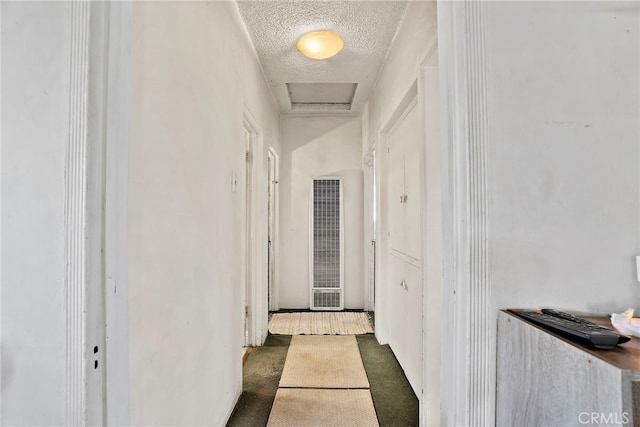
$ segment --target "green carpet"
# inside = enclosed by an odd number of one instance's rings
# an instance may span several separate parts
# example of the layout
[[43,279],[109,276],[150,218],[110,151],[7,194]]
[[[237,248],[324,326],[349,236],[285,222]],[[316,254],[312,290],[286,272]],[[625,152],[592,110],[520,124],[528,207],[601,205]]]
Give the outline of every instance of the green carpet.
[[[356,336],[363,363],[370,383],[370,388],[380,427],[406,427],[418,425],[418,401],[394,355],[388,345],[380,346],[373,334]],[[266,426],[282,372],[291,336],[269,335],[264,346],[255,348],[248,356],[243,368],[243,392],[227,425],[232,427],[241,426],[251,427]]]
[[373,334],[356,336],[364,366],[370,383],[370,389],[379,421],[380,427],[391,426],[398,427],[419,426],[419,402],[395,357],[392,351],[388,345],[380,345]]

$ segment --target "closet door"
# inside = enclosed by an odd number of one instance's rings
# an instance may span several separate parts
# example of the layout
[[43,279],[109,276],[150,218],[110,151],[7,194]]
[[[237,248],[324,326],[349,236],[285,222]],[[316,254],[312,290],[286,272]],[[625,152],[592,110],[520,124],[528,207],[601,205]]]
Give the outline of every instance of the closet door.
[[404,301],[405,317],[404,340],[405,341],[404,350],[405,354],[403,360],[402,366],[408,380],[417,396],[421,395],[422,373],[422,272],[420,267],[412,262],[406,262],[404,266]]
[[396,252],[415,260],[421,260],[421,222],[420,163],[417,108],[413,107],[405,115],[390,134],[389,149],[389,176],[390,190],[389,199],[390,249]]
[[389,241],[389,246],[392,252],[401,252],[404,245],[406,231],[403,199],[405,192],[404,186],[405,184],[405,141],[401,139],[394,140],[388,152],[389,164],[389,226],[390,230]]
[[405,292],[403,287],[404,283],[405,269],[405,260],[401,257],[392,253],[389,258],[389,278],[388,285],[390,289],[387,293],[389,300],[388,302],[393,314],[389,319],[389,344],[393,351],[396,358],[404,369],[403,362],[406,358],[405,343],[406,317],[406,305]]
[[421,172],[418,112],[416,106],[410,106],[389,134],[388,167],[388,226],[389,236],[388,261],[389,271],[386,294],[389,298],[389,343],[417,396],[421,396],[422,382],[422,222]]

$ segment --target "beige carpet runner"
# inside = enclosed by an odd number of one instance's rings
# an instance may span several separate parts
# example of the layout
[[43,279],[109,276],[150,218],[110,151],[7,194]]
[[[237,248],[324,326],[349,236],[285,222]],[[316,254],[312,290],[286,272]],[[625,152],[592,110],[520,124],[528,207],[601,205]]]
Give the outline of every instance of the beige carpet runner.
[[306,388],[368,388],[369,384],[360,354],[355,336],[304,336],[296,335],[292,337],[279,385],[281,387]]
[[370,391],[365,389],[278,389],[267,426],[272,427],[379,427]]
[[291,340],[279,386],[266,427],[379,427],[368,381],[355,336],[308,336],[294,335]]
[[297,313],[277,313],[273,314],[269,322],[269,332],[275,335],[279,334],[284,335],[350,335],[374,333],[368,314],[364,312],[299,312]]

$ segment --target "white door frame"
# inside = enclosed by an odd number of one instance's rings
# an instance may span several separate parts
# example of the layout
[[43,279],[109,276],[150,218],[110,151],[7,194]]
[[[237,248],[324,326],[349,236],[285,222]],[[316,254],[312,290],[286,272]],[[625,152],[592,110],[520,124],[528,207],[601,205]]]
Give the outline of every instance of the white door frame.
[[83,1],[72,4],[72,51],[78,59],[71,67],[71,101],[73,115],[66,172],[68,177],[66,193],[67,253],[66,310],[68,334],[67,349],[67,423],[72,424],[126,426],[129,422],[129,374],[127,256],[129,117],[130,101],[129,78],[131,67],[131,3],[98,3]]
[[243,347],[247,347],[252,345],[255,329],[254,314],[256,296],[255,291],[255,280],[256,276],[255,265],[255,203],[254,197],[255,189],[255,175],[254,161],[257,133],[249,117],[246,113],[243,122],[243,132],[245,148],[245,158],[243,178],[243,212],[244,216],[242,245],[243,249],[242,268],[242,297],[243,329]]
[[129,411],[127,269],[127,198],[128,174],[130,41],[131,5],[126,3],[97,3],[83,1],[72,4],[72,52],[78,59],[71,67],[71,102],[73,115],[66,172],[68,178],[66,191],[67,255],[66,310],[68,334],[67,349],[67,422],[71,424],[85,424],[124,425],[129,423]]
[[442,363],[442,420],[444,425],[495,425],[495,348],[491,347],[489,336],[495,335],[495,314],[490,312],[489,297],[491,292],[488,217],[488,179],[487,137],[488,129],[483,23],[484,1],[465,0],[457,2],[438,2],[438,26],[441,122],[440,129],[442,145],[441,160],[441,172],[443,195],[443,334],[441,359]]
[[88,311],[101,306],[102,280],[100,255],[102,228],[102,198],[100,181],[103,161],[101,148],[95,149],[92,143],[100,147],[103,141],[100,130],[104,117],[103,112],[95,112],[104,93],[104,83],[98,76],[105,70],[100,54],[104,52],[100,42],[105,36],[99,11],[92,8],[88,1],[79,1],[69,5],[70,27],[70,53],[75,60],[69,66],[69,127],[64,174],[65,178],[64,215],[65,255],[64,303],[66,325],[65,356],[66,361],[65,417],[67,425],[85,425],[89,419],[102,423],[100,413],[103,400],[102,370],[90,371],[91,357],[88,348],[103,341],[103,332],[99,326],[101,314]]
[[364,311],[373,311],[375,308],[375,252],[373,252],[373,259],[371,255],[375,248],[373,247],[375,238],[374,228],[375,226],[373,218],[374,201],[373,194],[376,188],[375,183],[376,178],[375,173],[375,164],[376,146],[377,142],[374,138],[369,144],[369,149],[363,157],[364,183],[364,219],[363,224],[364,230],[364,239],[363,244],[365,249],[364,260],[364,280],[363,284],[364,292]]
[[129,139],[132,2],[108,2],[108,39],[106,93],[106,147],[102,154],[105,163],[104,236],[104,251],[106,342],[105,357],[106,379],[105,426],[121,426],[130,424],[129,405],[128,266],[128,192],[129,170]]
[[269,302],[269,310],[274,311],[279,310],[279,287],[278,282],[279,278],[278,274],[279,256],[279,171],[280,160],[278,152],[273,147],[269,147],[268,152],[268,157],[273,159],[273,175],[269,175],[269,165],[267,169],[267,175],[269,191],[271,198],[269,205],[270,210],[268,220],[271,223],[267,226],[271,228],[271,235],[268,236],[272,258],[268,259],[269,265],[267,269],[269,292],[270,297]]
[[[245,104],[243,115],[243,127],[251,134],[251,152],[249,165],[251,169],[249,225],[251,235],[247,241],[245,225],[243,233],[243,256],[248,256],[249,262],[243,262],[243,287],[246,279],[250,279],[248,300],[249,306],[249,333],[246,345],[253,346],[261,346],[267,336],[268,300],[268,270],[267,261],[268,229],[267,196],[266,192],[258,190],[266,188],[268,180],[268,156],[265,148],[263,133],[250,109]],[[245,182],[245,190],[247,186]]]
[[106,416],[105,402],[106,398],[106,332],[105,328],[106,318],[106,297],[105,254],[105,194],[106,160],[105,156],[108,115],[106,104],[109,93],[108,69],[109,3],[90,3],[89,11],[88,76],[88,87],[86,97],[87,139],[85,172],[86,176],[86,189],[85,260],[86,264],[85,315],[85,329],[84,356],[86,394],[84,414],[84,423],[88,425],[104,425]]
[[[437,39],[434,39],[429,47],[420,67],[418,78],[418,95],[420,147],[420,155],[422,159],[421,175],[422,189],[423,266],[422,271],[423,293],[423,319],[422,396],[420,400],[420,415],[421,425],[441,425],[441,376],[442,314],[442,218],[441,146],[443,141],[439,138],[434,141],[428,137],[432,130],[426,127],[430,120],[429,113],[433,114],[432,107],[428,107],[439,100],[439,89],[435,94],[435,101],[428,102],[434,96],[429,91],[434,83],[429,79],[438,74],[437,49]],[[430,117],[435,118],[439,126],[438,117]],[[439,109],[434,113],[439,115]]]

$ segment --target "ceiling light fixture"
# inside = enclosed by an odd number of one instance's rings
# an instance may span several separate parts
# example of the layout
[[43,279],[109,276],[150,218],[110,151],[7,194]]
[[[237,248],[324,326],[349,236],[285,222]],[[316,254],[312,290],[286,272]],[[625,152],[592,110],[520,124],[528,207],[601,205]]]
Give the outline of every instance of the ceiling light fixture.
[[339,35],[331,31],[315,31],[303,35],[299,40],[297,44],[297,49],[305,56],[310,58],[319,60],[333,57],[341,51],[343,47],[343,41]]

